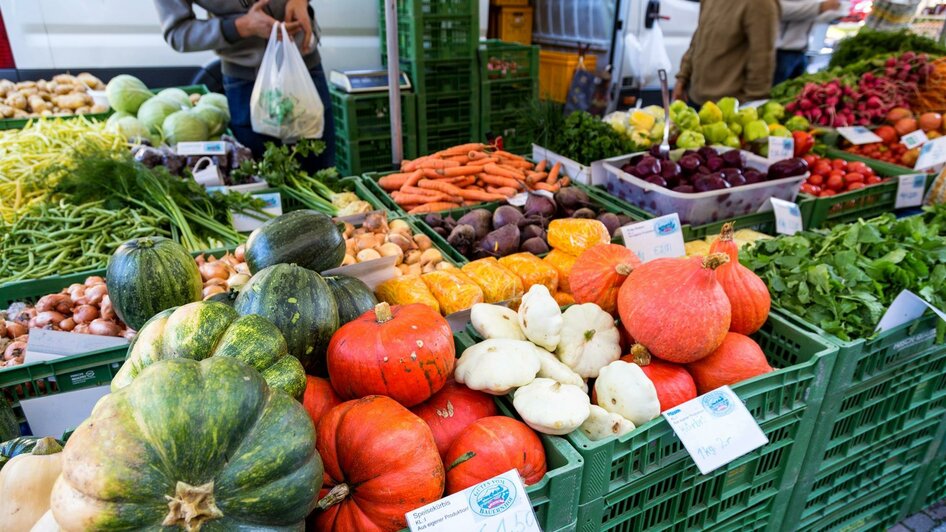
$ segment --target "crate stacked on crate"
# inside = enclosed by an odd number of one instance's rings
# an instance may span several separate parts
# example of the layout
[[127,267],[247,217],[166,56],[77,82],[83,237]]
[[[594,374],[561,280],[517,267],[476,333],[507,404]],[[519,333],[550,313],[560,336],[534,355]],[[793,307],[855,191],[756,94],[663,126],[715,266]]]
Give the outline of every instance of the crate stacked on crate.
[[[391,134],[389,100],[389,92],[347,93],[335,86],[330,86],[330,93],[336,131],[336,167],[341,175],[352,176],[371,171],[388,170],[392,167],[391,152]],[[418,145],[416,116],[416,97],[413,93],[402,91],[401,96],[403,153],[405,158],[411,159],[417,156]]]
[[[475,0],[397,0],[399,58],[401,69],[408,74],[415,89],[416,99],[419,155],[479,139],[479,90],[476,54],[479,37],[479,3]],[[387,63],[386,31],[383,22],[380,27],[382,63]],[[383,0],[379,5],[379,19],[385,21]]]
[[484,135],[502,136],[504,149],[516,153],[526,153],[530,150],[533,136],[527,127],[527,118],[538,95],[539,47],[495,40],[488,40],[481,44],[478,51],[480,87],[480,125]]

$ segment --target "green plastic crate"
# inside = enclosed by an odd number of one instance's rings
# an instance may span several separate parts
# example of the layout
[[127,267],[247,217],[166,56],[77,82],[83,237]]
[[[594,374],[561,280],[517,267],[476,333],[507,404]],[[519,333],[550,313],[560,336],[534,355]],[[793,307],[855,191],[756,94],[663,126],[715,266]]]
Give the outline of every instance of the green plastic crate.
[[599,523],[603,529],[633,530],[681,526],[689,518],[717,523],[723,514],[743,510],[762,502],[774,503],[777,494],[793,484],[805,453],[805,443],[816,428],[815,422],[836,360],[837,348],[773,313],[761,330],[753,336],[777,370],[732,386],[771,442],[704,477],[663,417],[653,420],[624,436],[591,442],[580,430],[566,436],[586,462],[580,500],[582,504],[604,497],[606,501]]
[[[888,212],[894,211],[898,182],[896,178],[857,190],[823,198],[816,198],[801,193],[797,199],[805,228],[810,229],[820,228],[843,223],[853,222],[860,218],[867,219]],[[826,153],[827,157],[846,160],[863,162],[873,169],[877,175],[884,177],[893,177],[917,172],[908,168],[863,157],[830,147]],[[930,188],[934,175],[928,175],[926,188]]]
[[501,136],[503,140],[503,149],[508,152],[520,154],[528,154],[531,150],[533,135],[529,125],[528,112],[528,107],[522,109],[492,113],[484,113],[481,119],[480,124],[484,137]]
[[[397,8],[398,24],[398,46],[400,57],[405,62],[421,62],[462,59],[475,60],[477,47],[479,40],[479,5],[475,0],[398,0]],[[379,32],[382,63],[387,64],[387,47],[384,2],[380,0],[379,5]]]
[[533,103],[538,97],[538,84],[531,80],[513,81],[499,84],[484,84],[481,88],[481,111],[484,116],[508,112],[531,113]]
[[478,50],[480,81],[484,88],[491,85],[498,85],[508,81],[528,80],[537,86],[539,78],[539,47],[491,39],[480,43]]
[[789,528],[784,522],[779,524],[785,530],[798,530],[806,532],[847,532],[877,530],[883,530],[899,521],[903,507],[908,503],[910,488],[915,481],[915,471],[893,479],[884,485],[861,494],[859,498],[839,508],[834,512],[806,526],[798,528]]
[[[389,92],[355,93],[351,94],[341,91],[333,85],[330,89],[330,93],[337,138],[345,137],[350,141],[360,141],[366,139],[391,138],[389,100]],[[405,136],[416,135],[416,94],[409,92],[401,92],[402,131]]]
[[446,125],[430,126],[420,130],[419,137],[419,154],[423,155],[432,153],[462,144],[478,141],[480,138],[478,124],[472,117],[471,121],[466,123],[458,122]]
[[917,484],[913,500],[907,512],[909,514],[913,514],[931,506],[936,503],[946,499],[946,417],[940,424],[938,432],[934,437],[934,442],[921,469],[921,479]]
[[[420,63],[401,62],[401,70],[409,75],[415,92],[419,97],[447,96],[455,94],[478,94],[479,88],[476,62],[471,60],[460,60],[456,61],[444,61]],[[418,111],[423,103],[418,100]]]
[[[360,175],[366,172],[390,170],[393,166],[392,157],[391,141],[390,137],[350,141],[350,139],[340,135],[336,139],[336,167],[342,175]],[[417,139],[416,135],[403,136],[403,155],[405,159],[412,159],[417,157]]]

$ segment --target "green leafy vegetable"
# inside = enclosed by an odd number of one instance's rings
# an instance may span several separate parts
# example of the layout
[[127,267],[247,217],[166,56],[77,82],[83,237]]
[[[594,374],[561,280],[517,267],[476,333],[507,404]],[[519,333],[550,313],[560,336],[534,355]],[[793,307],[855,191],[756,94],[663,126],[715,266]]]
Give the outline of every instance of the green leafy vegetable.
[[879,31],[862,29],[854,36],[841,40],[836,47],[829,64],[830,68],[849,65],[874,58],[878,55],[910,51],[935,55],[946,55],[946,48],[934,40],[914,33],[906,29],[895,32]]
[[946,216],[946,205],[927,208],[925,215],[898,219],[889,214],[870,220],[839,226],[820,232],[807,232],[761,241],[740,253],[740,262],[760,275],[769,287],[773,304],[791,312],[843,340],[871,337],[884,312],[903,289],[911,290],[937,308],[946,308]]
[[585,111],[571,113],[557,131],[549,131],[547,148],[554,152],[583,164],[588,165],[594,161],[640,151],[629,139],[598,118]]

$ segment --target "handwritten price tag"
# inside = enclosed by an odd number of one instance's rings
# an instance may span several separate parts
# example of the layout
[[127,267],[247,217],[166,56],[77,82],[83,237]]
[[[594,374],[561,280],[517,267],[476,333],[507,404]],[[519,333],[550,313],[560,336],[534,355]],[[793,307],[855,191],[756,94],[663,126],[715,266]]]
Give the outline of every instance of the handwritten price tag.
[[838,133],[852,144],[857,145],[882,142],[882,138],[877,135],[865,127],[861,126],[854,126],[852,127],[840,127],[836,129]]
[[928,137],[923,130],[919,129],[901,137],[900,142],[905,145],[908,149],[912,149],[921,146],[929,141]]
[[800,210],[796,203],[791,202],[777,198],[770,198],[770,203],[764,204],[759,212],[773,210],[776,221],[776,232],[780,234],[792,235],[803,230],[803,222]]
[[940,137],[930,141],[923,145],[914,168],[919,171],[937,167],[946,163],[946,137]]
[[646,221],[627,225],[621,228],[625,246],[635,252],[643,263],[657,258],[670,257],[682,257],[686,255],[682,231],[678,214],[674,213]]
[[701,473],[705,475],[747,453],[768,443],[768,439],[742,402],[727,385],[670,409],[662,414],[680,439],[698,467]]
[[929,309],[938,315],[941,319],[946,320],[946,314],[929,303],[914,293],[908,290],[903,290],[890,305],[876,328],[875,332],[880,332],[894,328],[914,320],[920,317]]
[[768,160],[774,162],[780,161],[786,159],[792,158],[794,155],[794,140],[791,138],[770,136],[768,139]]
[[[233,223],[235,229],[240,232],[245,232],[252,231],[264,224],[266,220],[261,220],[249,215],[232,211]],[[267,213],[277,216],[282,215],[281,196],[277,191],[273,193],[257,194],[252,194],[253,198],[262,200],[265,204],[262,210]]]
[[503,474],[461,491],[405,514],[411,532],[450,532],[459,530],[485,532],[542,532],[537,523],[531,504],[517,471],[513,469]]
[[926,178],[926,174],[910,174],[898,176],[898,181],[897,194],[895,204],[895,209],[918,206],[922,204],[925,190]]

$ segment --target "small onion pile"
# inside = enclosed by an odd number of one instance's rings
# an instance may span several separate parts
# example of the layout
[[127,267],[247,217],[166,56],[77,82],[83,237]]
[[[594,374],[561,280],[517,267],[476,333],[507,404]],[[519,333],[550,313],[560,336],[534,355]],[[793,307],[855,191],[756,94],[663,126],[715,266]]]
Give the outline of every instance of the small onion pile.
[[227,253],[218,258],[212,255],[206,257],[202,254],[196,258],[203,285],[202,297],[207,299],[215,295],[232,291],[237,292],[250,280],[251,274],[245,260],[245,245],[241,244],[235,250],[233,254]]
[[423,234],[414,234],[410,226],[406,221],[397,219],[388,221],[385,214],[380,212],[373,212],[368,214],[359,228],[345,222],[344,236],[346,243],[346,252],[342,266],[370,261],[390,256],[396,257],[397,275],[419,275],[449,266],[443,259],[442,255],[433,245],[431,238]]

